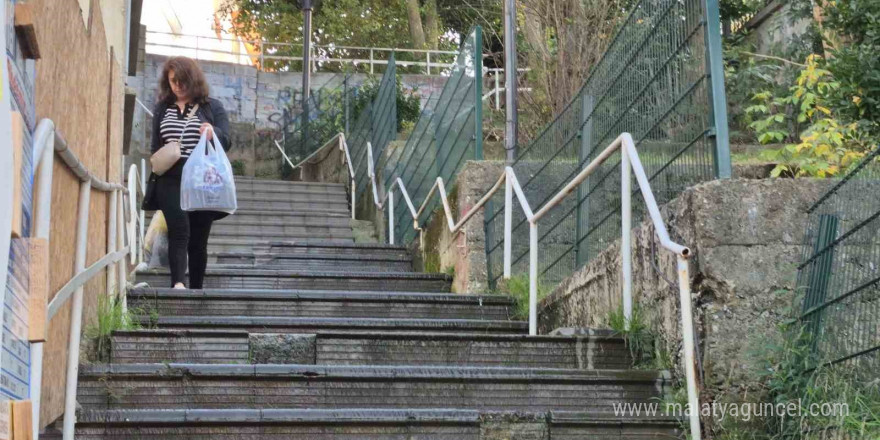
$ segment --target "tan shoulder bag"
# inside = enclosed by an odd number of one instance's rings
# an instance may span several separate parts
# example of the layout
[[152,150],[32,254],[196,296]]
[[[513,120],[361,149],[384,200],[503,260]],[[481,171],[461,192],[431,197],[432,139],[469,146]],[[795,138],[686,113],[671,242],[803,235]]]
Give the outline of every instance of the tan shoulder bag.
[[[181,147],[183,139],[189,124],[198,110],[199,106],[197,103],[191,110],[183,127],[180,139],[170,141],[152,155],[150,159],[152,170],[155,174],[161,176],[177,163],[181,156]],[[154,133],[154,135],[162,135],[159,133]]]

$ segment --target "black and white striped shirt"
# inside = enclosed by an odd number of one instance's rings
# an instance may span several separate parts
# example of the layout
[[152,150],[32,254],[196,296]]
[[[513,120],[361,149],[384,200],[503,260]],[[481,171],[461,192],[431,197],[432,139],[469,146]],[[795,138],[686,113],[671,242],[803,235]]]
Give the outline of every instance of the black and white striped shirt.
[[200,139],[199,129],[201,125],[199,118],[195,115],[188,119],[187,117],[195,104],[187,104],[182,113],[176,103],[169,106],[164,115],[160,125],[160,131],[162,139],[162,146],[171,141],[180,141],[182,132],[185,128],[185,132],[181,144],[181,154],[182,158],[188,158]]

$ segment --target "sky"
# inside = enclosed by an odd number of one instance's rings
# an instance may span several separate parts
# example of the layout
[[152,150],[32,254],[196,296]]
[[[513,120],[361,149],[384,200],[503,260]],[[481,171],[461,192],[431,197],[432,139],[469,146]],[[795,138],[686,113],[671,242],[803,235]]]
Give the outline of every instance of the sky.
[[[202,60],[237,62],[243,64],[251,64],[249,57],[240,54],[244,53],[244,48],[232,37],[224,35],[225,40],[218,40],[214,27],[214,12],[223,0],[144,0],[141,23],[147,27],[147,53],[166,55],[183,55]],[[172,33],[178,35],[166,35]]]

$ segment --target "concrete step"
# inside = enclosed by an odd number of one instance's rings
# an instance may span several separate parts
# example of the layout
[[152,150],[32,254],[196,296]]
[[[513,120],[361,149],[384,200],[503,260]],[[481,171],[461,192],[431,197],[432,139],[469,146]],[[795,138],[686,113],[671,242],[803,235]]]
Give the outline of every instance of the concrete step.
[[346,244],[311,242],[312,243],[296,242],[270,242],[265,246],[265,251],[272,254],[285,255],[323,255],[362,256],[373,256],[383,258],[403,258],[412,259],[409,251],[405,246],[376,243],[352,243]]
[[350,213],[350,207],[347,202],[343,202],[330,200],[319,200],[307,202],[303,202],[286,200],[281,200],[271,197],[251,197],[247,198],[242,198],[237,200],[238,208],[249,210],[261,210],[284,211],[295,213],[299,209],[314,211],[339,212]]
[[277,180],[268,180],[252,178],[240,176],[236,176],[235,180],[237,188],[297,188],[315,190],[323,190],[332,191],[339,190],[346,191],[346,185],[337,183],[289,181]]
[[431,365],[583,369],[627,369],[632,367],[632,357],[623,338],[617,336],[559,337],[516,335],[492,335],[441,333],[339,333],[323,331],[316,334],[298,335],[293,340],[272,334],[251,334],[241,331],[203,331],[136,330],[115,332],[111,339],[111,362],[118,363],[248,363],[257,360],[261,362],[330,365]]
[[329,271],[349,271],[353,269],[360,271],[376,272],[380,271],[413,272],[412,258],[406,257],[386,257],[367,255],[309,254],[276,254],[262,255],[258,253],[218,253],[209,256],[209,262],[217,264],[250,265],[265,268],[281,268],[300,271],[308,270]]
[[296,203],[326,203],[343,204],[350,207],[345,192],[298,192],[276,191],[257,191],[237,190],[237,201],[262,200],[264,201],[268,199]]
[[[209,253],[226,253],[231,252],[242,253],[240,252],[252,253],[256,251],[268,251],[270,248],[268,242],[263,242],[241,238],[213,237],[209,241],[209,245],[208,249]],[[342,246],[354,243],[353,239],[345,238],[304,237],[306,238],[296,238],[296,242],[301,244],[332,245],[338,245]]]
[[609,411],[615,403],[649,403],[662,397],[670,385],[669,373],[631,370],[588,370],[463,367],[357,366],[284,365],[272,364],[242,365],[171,364],[123,364],[85,365],[81,366],[77,399],[84,410],[154,409],[333,409],[356,408],[393,409],[433,409],[438,408],[475,409],[486,411]]
[[263,240],[265,236],[270,239],[276,239],[291,236],[295,237],[310,236],[340,237],[345,238],[354,236],[350,225],[338,226],[329,225],[324,222],[318,221],[311,224],[285,224],[267,225],[259,223],[246,223],[240,222],[234,223],[221,221],[212,226],[211,234],[219,237],[224,236],[238,236],[252,238],[256,240]]
[[[660,417],[621,418],[607,412],[575,412],[559,411],[537,412],[522,411],[502,413],[459,409],[376,409],[369,407],[362,409],[194,409],[158,410],[90,410],[79,413],[76,436],[80,440],[181,439],[242,439],[285,440],[294,439],[327,440],[353,439],[364,440],[467,440],[516,439],[567,440],[571,439],[610,440],[678,439],[683,437],[679,420]],[[54,432],[41,435],[41,439],[61,439]]]
[[293,225],[306,227],[311,226],[334,227],[352,229],[351,224],[352,220],[347,216],[339,215],[327,215],[323,213],[285,213],[271,212],[256,214],[250,211],[239,211],[232,215],[227,217],[214,223],[214,227],[233,225],[237,226],[262,227],[285,226]]
[[[450,292],[452,279],[449,275],[405,272],[337,272],[297,271],[245,268],[227,269],[229,268],[216,269],[209,267],[205,274],[204,287],[210,289],[286,289],[319,290],[424,292]],[[137,282],[146,282],[153,287],[170,286],[170,274],[166,268],[137,271]]]
[[457,319],[508,320],[514,305],[509,297],[498,295],[472,295],[389,292],[357,292],[335,291],[216,289],[200,290],[159,289],[132,289],[128,294],[128,306],[135,309],[142,309],[160,317],[179,316],[196,316],[219,317],[229,316],[250,317],[293,317]]
[[396,318],[346,318],[296,317],[202,316],[163,316],[155,317],[143,316],[139,322],[144,326],[150,326],[162,329],[181,330],[239,330],[254,333],[307,334],[329,331],[349,333],[404,332],[435,332],[458,333],[526,334],[528,326],[526,322],[520,321],[473,319],[418,319]]

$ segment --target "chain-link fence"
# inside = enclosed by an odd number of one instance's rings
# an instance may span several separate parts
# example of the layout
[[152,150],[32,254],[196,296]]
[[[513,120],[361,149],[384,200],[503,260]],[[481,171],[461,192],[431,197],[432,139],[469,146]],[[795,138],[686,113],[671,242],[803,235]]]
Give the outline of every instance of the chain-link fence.
[[367,142],[370,142],[373,151],[374,163],[383,156],[387,145],[395,138],[397,131],[397,74],[395,57],[393,53],[388,59],[387,68],[381,78],[374,98],[368,101],[361,100],[354,106],[353,111],[357,115],[352,126],[348,128],[346,136],[355,172],[356,190],[360,200],[371,200],[370,198],[362,199],[364,191],[371,191],[368,175],[368,159]]
[[[566,108],[528,145],[520,146],[517,160],[513,167],[534,210],[543,205],[622,132],[632,133],[658,203],[666,203],[689,186],[718,177],[728,177],[730,164],[724,99],[717,0],[641,0],[635,4],[602,58],[593,68],[583,87]],[[542,282],[555,283],[565,278],[621,237],[621,190],[619,151],[577,189],[577,197],[569,197],[546,216],[540,231],[539,275]],[[490,284],[494,285],[502,275],[503,253],[503,199],[501,194],[487,208],[486,227]],[[529,224],[517,206],[514,210],[512,245],[513,274],[528,273]],[[639,220],[644,205],[636,191],[634,201],[634,218]]]
[[[468,33],[444,87],[435,105],[426,105],[403,148],[376,157],[386,189],[397,176],[401,178],[414,204],[419,205],[424,201],[437,177],[442,177],[448,188],[452,186],[459,171],[467,160],[482,159],[482,85],[483,75],[482,52],[482,30],[478,25]],[[408,243],[417,235],[412,226],[411,215],[403,202],[395,206],[395,233],[396,242]],[[420,220],[420,224],[425,224],[437,205],[437,200],[433,198]]]
[[797,284],[804,295],[801,318],[819,364],[834,364],[848,361],[875,373],[880,370],[880,232],[880,159],[880,148],[875,147],[874,151],[816,202],[809,210],[810,218],[806,232],[804,256],[799,267]]
[[[303,160],[316,151],[329,139],[346,128],[351,114],[351,108],[359,92],[358,88],[352,86],[352,80],[351,75],[346,75],[341,88],[324,88],[310,94],[309,99],[304,102],[300,113],[285,120],[276,136],[280,138],[280,142],[291,161],[297,163]],[[285,176],[292,172],[285,162],[281,167]]]

